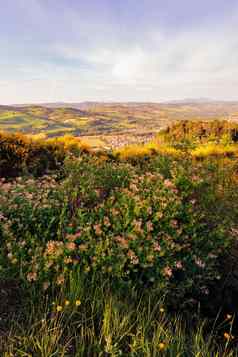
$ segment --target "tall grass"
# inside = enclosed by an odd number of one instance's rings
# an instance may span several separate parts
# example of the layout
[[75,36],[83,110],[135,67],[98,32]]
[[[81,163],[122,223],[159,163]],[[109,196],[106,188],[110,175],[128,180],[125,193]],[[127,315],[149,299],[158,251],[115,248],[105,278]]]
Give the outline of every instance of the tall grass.
[[[174,356],[237,356],[237,351],[230,348],[234,342],[231,335],[231,328],[232,320],[219,324],[212,324],[207,320],[197,317],[186,322],[182,317],[169,313],[163,305],[163,297],[158,298],[158,294],[145,291],[141,292],[131,289],[123,293],[119,291],[111,291],[109,282],[89,281],[83,276],[76,273],[53,300],[41,300],[29,306],[24,318],[12,321],[12,328],[5,336],[1,336],[1,352],[3,356],[40,356],[44,357],[63,356]],[[230,338],[224,338],[224,330]],[[215,341],[219,341],[218,336],[220,336],[220,345]]]

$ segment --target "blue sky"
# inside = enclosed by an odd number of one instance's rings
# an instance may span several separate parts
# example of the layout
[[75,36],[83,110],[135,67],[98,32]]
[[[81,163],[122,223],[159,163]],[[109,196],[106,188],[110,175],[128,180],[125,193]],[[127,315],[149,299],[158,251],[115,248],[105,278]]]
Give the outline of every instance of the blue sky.
[[1,11],[0,32],[0,104],[61,101],[74,102],[87,100],[108,101],[160,101],[177,99],[207,97],[219,99],[238,100],[238,0],[124,0],[7,0],[0,0]]

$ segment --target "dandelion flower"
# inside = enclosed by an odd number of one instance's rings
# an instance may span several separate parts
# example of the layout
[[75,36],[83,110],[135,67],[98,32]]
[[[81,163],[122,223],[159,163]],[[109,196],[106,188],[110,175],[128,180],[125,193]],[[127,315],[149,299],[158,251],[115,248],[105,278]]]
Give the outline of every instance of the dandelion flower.
[[158,346],[160,351],[163,351],[165,349],[166,345],[162,342],[161,343],[160,342]]
[[81,305],[81,301],[80,300],[76,300],[75,303],[76,306],[80,306]]

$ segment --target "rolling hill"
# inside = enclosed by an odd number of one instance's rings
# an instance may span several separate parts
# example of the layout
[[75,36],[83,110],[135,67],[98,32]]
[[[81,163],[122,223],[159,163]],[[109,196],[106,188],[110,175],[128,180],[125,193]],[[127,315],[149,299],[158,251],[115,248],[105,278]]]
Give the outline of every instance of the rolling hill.
[[62,136],[67,134],[86,137],[94,146],[102,145],[111,146],[120,146],[129,142],[142,141],[147,141],[157,132],[168,125],[180,120],[212,120],[216,119],[221,120],[238,121],[238,102],[194,101],[181,102],[159,103],[104,103],[94,102],[72,103],[44,103],[40,105],[28,105],[0,106],[0,130],[11,132],[22,132],[26,134],[35,135],[41,134],[46,137],[53,137]]

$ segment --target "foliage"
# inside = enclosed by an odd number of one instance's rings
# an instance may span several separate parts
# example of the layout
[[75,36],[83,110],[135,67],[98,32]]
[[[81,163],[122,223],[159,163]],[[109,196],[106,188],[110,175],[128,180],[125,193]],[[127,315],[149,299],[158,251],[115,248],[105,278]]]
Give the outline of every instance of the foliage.
[[89,147],[78,139],[70,137],[70,136],[58,139],[48,139],[50,140],[34,139],[21,134],[16,134],[0,133],[0,177],[6,177],[17,176],[28,173],[38,176],[43,174],[50,170],[54,170],[58,168],[62,165],[67,154],[71,153],[76,154],[83,152],[89,151]]
[[19,282],[19,296],[24,291],[21,308],[14,313],[18,320],[2,338],[0,350],[7,356],[23,355],[64,356],[105,355],[157,356],[161,354],[168,355],[236,356],[235,314],[221,317],[212,324],[201,317],[199,311],[212,311],[213,318],[221,307],[222,301],[213,293],[221,289],[227,273],[221,264],[224,254],[228,252],[237,233],[238,201],[237,146],[222,135],[220,143],[197,141],[193,139],[178,141],[171,145],[157,141],[141,146],[133,146],[111,152],[98,151],[94,152],[85,144],[75,138],[69,137],[48,140],[27,138],[19,134],[0,134],[1,173],[7,176],[0,180],[0,305],[2,297],[1,292],[7,293],[1,286],[3,279],[13,283]]
[[221,142],[224,144],[238,141],[238,124],[233,122],[229,122],[224,120],[198,121],[184,120],[176,123],[168,127],[161,132],[158,136],[159,138],[163,139],[171,144],[184,141],[186,140],[198,143],[202,143],[213,142],[217,143]]
[[86,155],[74,160],[67,160],[65,171],[65,179],[58,184],[53,177],[47,176],[37,180],[25,180],[20,178],[12,182],[1,181],[2,241],[4,241],[2,257],[2,268],[10,272],[12,276],[22,278],[25,282],[36,283],[45,288],[56,285],[60,286],[66,281],[71,271],[79,270],[92,275],[98,272],[111,279],[116,284],[123,283],[144,286],[155,285],[166,294],[168,302],[174,306],[180,301],[185,303],[192,297],[196,299],[209,294],[209,284],[219,277],[217,269],[217,257],[229,245],[229,232],[227,227],[219,221],[211,227],[211,222],[207,220],[207,214],[216,200],[218,208],[218,198],[212,190],[208,196],[207,186],[208,182],[196,174],[195,169],[191,172],[186,167],[178,166],[173,162],[167,173],[171,178],[164,177],[155,162],[148,172],[146,168],[138,170],[126,163],[115,163]]

